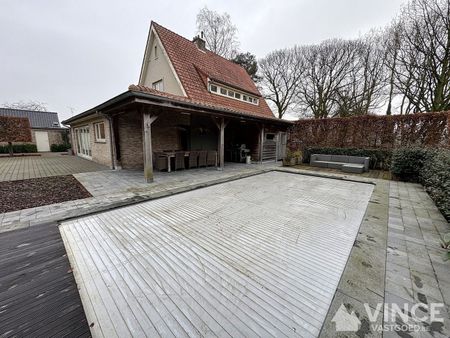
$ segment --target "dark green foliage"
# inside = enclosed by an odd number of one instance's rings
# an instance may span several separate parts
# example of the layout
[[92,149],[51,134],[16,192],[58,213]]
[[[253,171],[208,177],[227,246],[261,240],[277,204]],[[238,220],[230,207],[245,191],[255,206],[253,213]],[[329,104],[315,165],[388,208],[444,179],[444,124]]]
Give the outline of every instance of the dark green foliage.
[[238,64],[243,67],[255,82],[259,81],[260,80],[258,76],[257,77],[258,66],[255,55],[252,54],[248,52],[244,53],[240,53],[235,56],[232,60],[234,63]]
[[392,157],[391,172],[398,178],[402,180],[417,182],[421,183],[446,219],[450,221],[450,150],[446,149],[406,148],[395,150]]
[[343,155],[365,157],[370,157],[370,169],[376,169],[389,170],[391,160],[392,152],[391,150],[375,149],[344,148],[325,147],[311,147],[306,149],[303,153],[303,162],[309,163],[311,154],[324,154]]
[[[12,146],[13,148],[13,152],[16,153],[35,153],[37,152],[37,148],[35,144],[17,144]],[[0,153],[9,153],[9,146],[7,145],[3,146],[0,146]]]
[[71,145],[68,143],[64,143],[66,144],[52,144],[50,147],[51,151],[54,152],[64,152],[71,148]]
[[421,171],[420,179],[426,190],[434,201],[441,212],[448,221],[450,221],[450,150],[441,149],[443,150],[430,151],[429,160],[423,164],[422,173]]
[[400,148],[393,151],[392,157],[391,168],[391,172],[398,178],[404,181],[419,182],[422,170],[425,163],[429,162],[431,155],[432,151],[428,150],[424,148]]

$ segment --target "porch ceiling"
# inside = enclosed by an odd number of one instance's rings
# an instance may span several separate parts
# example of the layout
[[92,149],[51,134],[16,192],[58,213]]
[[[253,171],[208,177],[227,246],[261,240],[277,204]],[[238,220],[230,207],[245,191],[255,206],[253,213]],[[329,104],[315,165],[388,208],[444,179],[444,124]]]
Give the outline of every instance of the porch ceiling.
[[62,122],[69,125],[81,119],[87,118],[92,115],[101,113],[113,115],[124,111],[133,110],[158,113],[165,112],[189,112],[187,113],[206,115],[241,120],[245,120],[271,124],[286,128],[292,124],[292,122],[275,118],[269,118],[231,111],[225,109],[206,106],[201,105],[190,102],[182,102],[178,100],[147,93],[127,91],[85,112],[75,116]]

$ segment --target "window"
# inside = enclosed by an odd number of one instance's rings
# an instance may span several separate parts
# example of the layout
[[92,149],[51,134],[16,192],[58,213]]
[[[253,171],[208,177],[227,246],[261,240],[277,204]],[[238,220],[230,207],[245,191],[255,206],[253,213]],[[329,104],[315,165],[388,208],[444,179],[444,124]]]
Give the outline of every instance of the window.
[[94,125],[95,137],[95,141],[98,142],[105,142],[105,126],[104,122],[100,122],[102,123],[95,123]]
[[209,86],[209,91],[213,93],[215,93],[219,95],[231,98],[241,101],[243,101],[257,105],[259,104],[259,100],[255,97],[243,94],[234,90],[229,89],[220,85],[210,83]]
[[153,82],[152,87],[154,89],[160,91],[164,91],[164,89],[163,80],[162,79],[155,82]]
[[266,140],[274,140],[275,138],[275,134],[271,133],[267,133],[266,136]]
[[154,59],[157,59],[158,57],[158,49],[156,45],[154,47]]

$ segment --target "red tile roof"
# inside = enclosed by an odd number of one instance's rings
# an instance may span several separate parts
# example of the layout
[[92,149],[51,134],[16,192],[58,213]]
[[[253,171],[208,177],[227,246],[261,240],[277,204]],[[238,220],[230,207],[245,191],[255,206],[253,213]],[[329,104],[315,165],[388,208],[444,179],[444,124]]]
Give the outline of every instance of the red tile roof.
[[[188,97],[171,94],[166,92],[162,92],[155,89],[144,86],[138,85],[131,85],[127,88],[133,92],[138,92],[151,94],[159,96],[183,103],[188,103],[193,104],[207,108],[212,109],[217,109],[224,110],[237,115],[240,115],[256,117],[262,117],[266,119],[271,119],[281,121],[272,114],[268,115],[262,115],[262,114],[249,111],[245,111],[233,108],[229,105],[222,105],[215,103],[210,103],[204,100],[198,100],[192,99]],[[224,99],[228,99],[225,96]]]
[[[151,22],[178,76],[187,95],[188,99],[199,104],[224,108],[244,114],[269,118],[275,117],[266,102],[262,97],[255,84],[244,68],[210,51],[202,51],[191,41],[165,28],[154,22]],[[258,106],[257,105],[210,93],[207,88],[206,78],[213,80],[260,97]]]

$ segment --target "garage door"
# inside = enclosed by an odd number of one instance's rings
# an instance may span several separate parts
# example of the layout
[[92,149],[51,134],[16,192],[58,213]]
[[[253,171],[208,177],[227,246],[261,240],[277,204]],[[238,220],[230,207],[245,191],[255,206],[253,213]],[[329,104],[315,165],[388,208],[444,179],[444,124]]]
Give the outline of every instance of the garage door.
[[50,149],[48,133],[47,131],[34,131],[35,135],[37,150],[39,152],[46,152],[50,151]]
[[319,333],[355,239],[373,188],[373,185],[276,172],[251,177],[205,188],[65,222],[60,228],[79,288],[84,308],[94,336],[102,337],[143,336],[185,337],[218,336],[224,337],[287,336],[316,337]]

